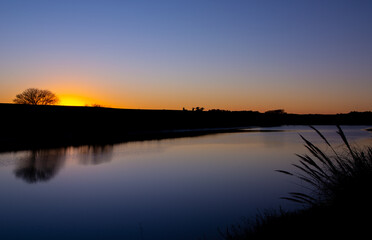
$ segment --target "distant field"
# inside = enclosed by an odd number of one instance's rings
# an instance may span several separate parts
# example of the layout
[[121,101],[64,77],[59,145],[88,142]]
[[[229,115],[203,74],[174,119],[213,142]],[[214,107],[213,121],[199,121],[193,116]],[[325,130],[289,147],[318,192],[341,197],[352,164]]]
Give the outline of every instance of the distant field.
[[[0,139],[0,151],[25,149],[38,147],[78,145],[85,144],[107,144],[133,140],[155,139],[159,138],[185,136],[197,134],[203,134],[203,129],[209,128],[209,132],[229,131],[225,128],[234,128],[256,126],[293,125],[318,125],[322,124],[341,125],[372,125],[372,112],[329,115],[307,115],[264,113],[249,111],[195,111],[116,109],[112,108],[90,107],[46,106],[38,106],[7,104],[0,104],[0,128],[1,132]],[[179,129],[192,130],[196,131],[183,131],[171,132]]]

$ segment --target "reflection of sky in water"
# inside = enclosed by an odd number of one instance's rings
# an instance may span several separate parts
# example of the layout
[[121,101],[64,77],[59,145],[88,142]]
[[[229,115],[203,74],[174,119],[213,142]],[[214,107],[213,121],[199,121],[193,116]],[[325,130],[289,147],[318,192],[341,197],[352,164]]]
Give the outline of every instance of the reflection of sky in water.
[[[299,181],[273,171],[277,169],[292,170],[291,164],[298,160],[294,153],[306,153],[298,133],[317,143],[322,141],[308,127],[298,126],[272,127],[273,130],[295,130],[291,131],[255,132],[211,135],[200,137],[126,143],[117,145],[72,147],[61,149],[30,151],[0,154],[0,188],[2,192],[0,203],[0,225],[4,237],[11,236],[18,238],[33,236],[37,239],[70,239],[74,237],[80,239],[140,239],[142,227],[143,239],[196,239],[204,235],[212,237],[217,236],[217,227],[224,227],[229,224],[235,223],[243,216],[253,216],[260,209],[282,206],[286,208],[292,208],[297,206],[278,199],[291,191],[302,190]],[[365,127],[343,127],[348,138],[361,144],[371,143],[371,133],[359,130]],[[320,126],[318,127],[331,142],[340,143],[335,127]]]

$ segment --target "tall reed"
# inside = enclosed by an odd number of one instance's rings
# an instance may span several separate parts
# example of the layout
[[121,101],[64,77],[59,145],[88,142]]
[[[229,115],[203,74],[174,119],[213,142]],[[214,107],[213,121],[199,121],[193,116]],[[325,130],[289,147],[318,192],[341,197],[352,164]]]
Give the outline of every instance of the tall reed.
[[305,208],[291,212],[281,210],[258,215],[255,221],[246,221],[239,225],[235,225],[228,228],[224,232],[220,231],[222,237],[229,240],[244,239],[268,239],[282,237],[288,239],[328,238],[333,239],[351,237],[355,239],[364,238],[370,234],[370,227],[372,223],[372,147],[356,148],[350,144],[339,125],[337,133],[342,138],[343,145],[341,149],[335,149],[321,132],[310,126],[322,139],[331,153],[327,153],[301,135],[309,154],[297,155],[300,161],[293,165],[297,171],[276,170],[281,173],[298,178],[310,185],[311,192],[290,192],[288,196],[282,198],[304,205]]
[[299,163],[293,165],[300,171],[293,173],[281,170],[276,171],[286,174],[294,176],[304,181],[312,186],[312,193],[308,194],[297,192],[291,192],[289,197],[282,198],[310,206],[337,206],[345,204],[358,204],[366,199],[371,199],[371,195],[370,190],[372,186],[372,147],[368,147],[361,149],[351,146],[340,126],[337,126],[338,130],[337,132],[343,142],[344,146],[342,151],[336,151],[322,133],[312,126],[310,127],[322,138],[325,143],[332,151],[332,155],[327,154],[318,147],[302,136],[300,135],[304,142],[306,147],[310,154],[297,155],[300,159]]

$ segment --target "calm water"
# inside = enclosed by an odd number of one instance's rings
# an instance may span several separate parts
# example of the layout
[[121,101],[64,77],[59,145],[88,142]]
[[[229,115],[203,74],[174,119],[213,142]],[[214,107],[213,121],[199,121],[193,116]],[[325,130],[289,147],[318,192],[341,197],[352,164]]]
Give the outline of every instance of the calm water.
[[[204,236],[208,239],[218,239],[217,227],[224,228],[229,224],[238,223],[241,218],[254,216],[259,209],[276,208],[280,206],[286,209],[292,209],[300,206],[278,199],[289,191],[301,190],[301,183],[289,177],[273,171],[277,169],[292,170],[291,164],[298,160],[294,153],[306,153],[298,133],[321,145],[321,141],[311,129],[305,126],[287,126],[263,129],[281,131],[218,134],[199,137],[126,143],[110,146],[88,146],[48,150],[26,151],[0,154],[0,239],[134,239],[138,240],[167,239],[198,239]],[[359,145],[372,145],[372,134],[363,130],[368,126],[343,127],[348,138]],[[335,127],[319,126],[318,128],[337,146],[340,142]]]

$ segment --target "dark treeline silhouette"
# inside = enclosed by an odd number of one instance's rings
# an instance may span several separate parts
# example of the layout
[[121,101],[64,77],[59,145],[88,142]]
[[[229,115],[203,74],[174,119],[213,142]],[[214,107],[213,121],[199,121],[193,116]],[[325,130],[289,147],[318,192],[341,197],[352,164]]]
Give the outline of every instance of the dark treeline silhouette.
[[[352,112],[348,114],[324,115],[307,114],[307,115],[288,114],[281,110],[275,110],[262,113],[255,111],[229,111],[219,110],[201,111],[200,107],[198,111],[168,110],[147,110],[119,109],[98,107],[39,106],[16,104],[0,104],[0,111],[1,115],[0,122],[1,133],[0,138],[0,151],[6,151],[44,147],[58,147],[87,144],[109,144],[133,140],[158,139],[162,138],[206,134],[199,129],[216,129],[210,132],[227,131],[220,128],[233,128],[257,126],[302,125],[318,125],[322,124],[337,125],[372,125],[372,112]],[[195,130],[193,131],[178,131],[180,130]]]

